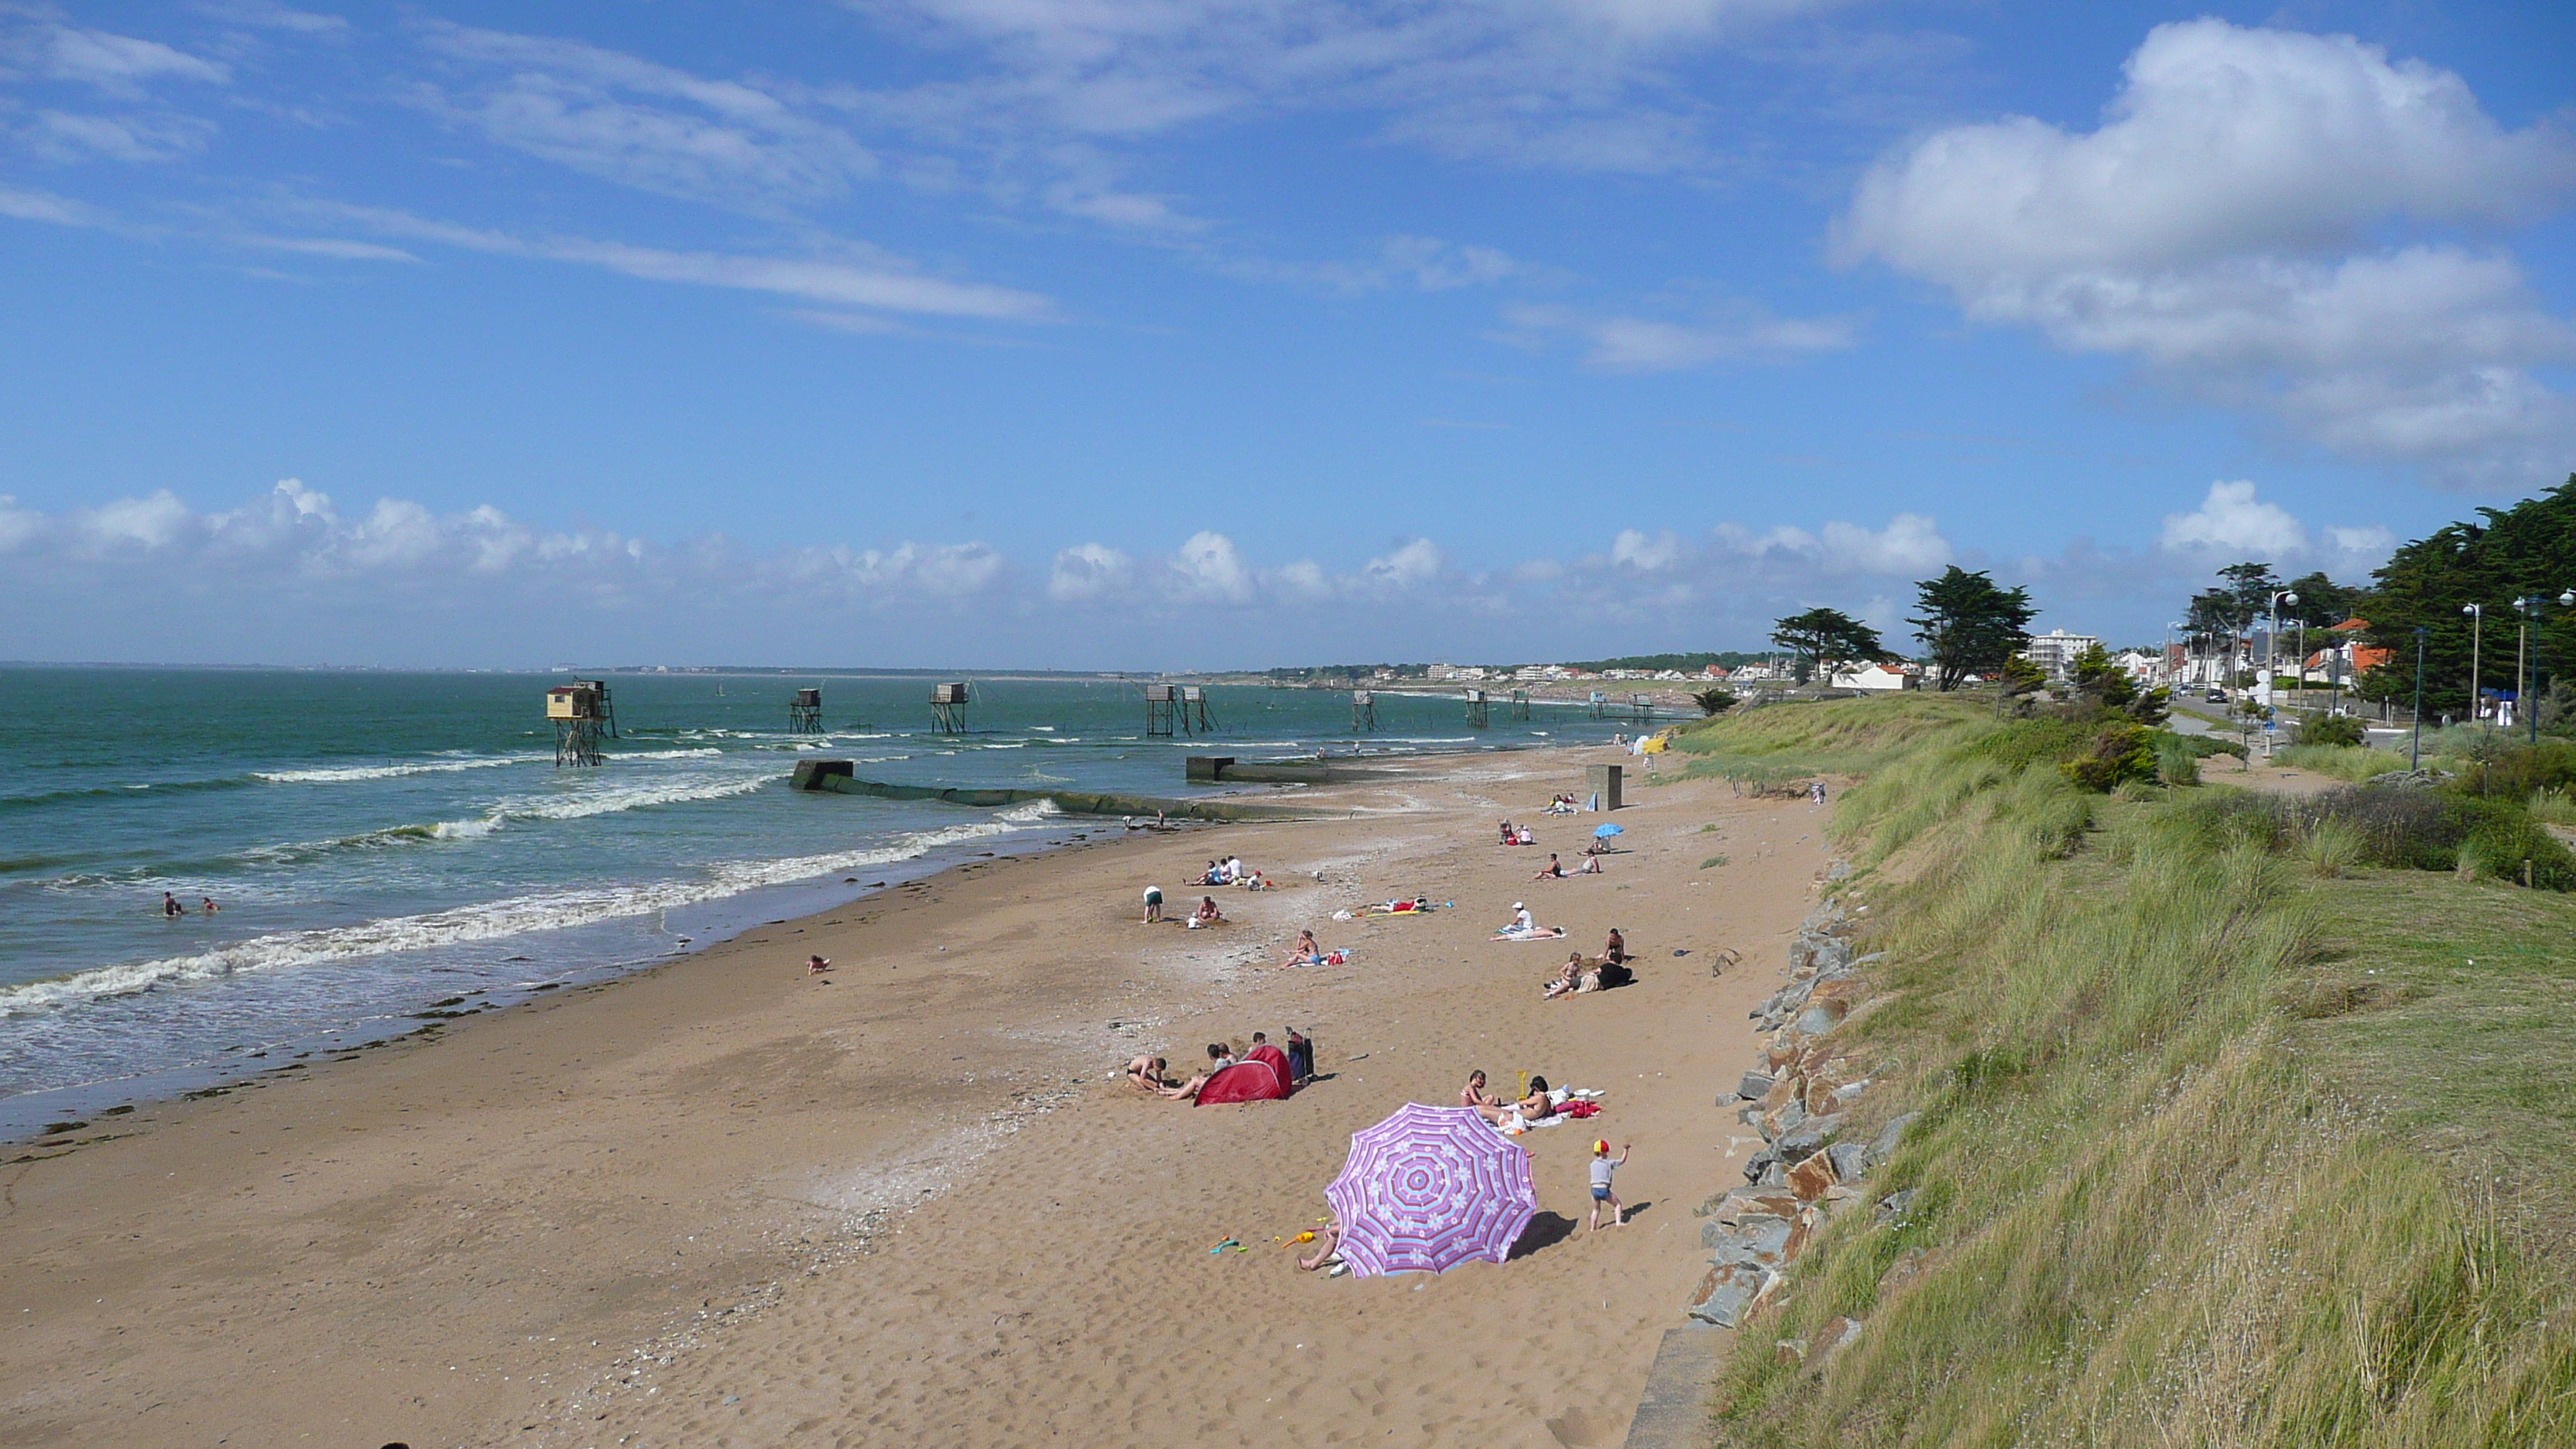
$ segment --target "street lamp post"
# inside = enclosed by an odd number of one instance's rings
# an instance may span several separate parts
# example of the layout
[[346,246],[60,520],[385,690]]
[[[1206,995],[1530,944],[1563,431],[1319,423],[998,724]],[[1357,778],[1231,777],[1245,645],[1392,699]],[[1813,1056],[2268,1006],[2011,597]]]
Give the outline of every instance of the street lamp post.
[[[2541,608],[2548,601],[2545,597],[2536,594],[2517,598],[2512,603],[2521,616],[2517,652],[2517,682],[2518,702],[2529,720],[2527,740],[2535,747],[2537,743],[2537,700],[2532,697],[2538,681],[2538,640],[2534,637]],[[2555,601],[2562,607],[2576,607],[2576,589],[2561,592]]]
[[2423,626],[2417,626],[2413,632],[2418,648],[2412,728],[2410,747],[2410,771],[2420,769],[2420,742],[2425,646],[2430,630]]
[[[2268,706],[2272,701],[2271,697],[2277,689],[2277,637],[2280,604],[2285,601],[2294,605],[2299,602],[2297,594],[2292,591],[2284,590],[2271,593],[2269,606],[2270,620],[2266,638],[2265,701]],[[2267,738],[2267,759],[2271,751]]]
[[2463,613],[2473,618],[2473,650],[2470,683],[2470,709],[2472,722],[2482,718],[2482,697],[2479,668],[2483,613],[2481,604],[2471,603],[2463,606]]

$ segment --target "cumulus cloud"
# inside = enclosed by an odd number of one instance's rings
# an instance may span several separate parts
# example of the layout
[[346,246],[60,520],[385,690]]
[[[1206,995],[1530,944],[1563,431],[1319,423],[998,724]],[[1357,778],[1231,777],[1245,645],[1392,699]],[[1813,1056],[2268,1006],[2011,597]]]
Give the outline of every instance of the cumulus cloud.
[[1639,530],[1627,529],[1617,533],[1609,555],[1614,565],[1651,573],[1671,567],[1683,555],[1683,544],[1671,530],[1662,530],[1651,536]]
[[1077,602],[1124,594],[1132,585],[1135,573],[1134,561],[1123,551],[1097,543],[1086,543],[1061,551],[1055,557],[1047,588],[1049,597],[1060,602]]
[[[1386,555],[1370,559],[1361,569],[1361,576],[1382,589],[1403,589],[1430,582],[1438,576],[1444,561],[1441,551],[1428,539],[1415,539],[1401,545]],[[1307,565],[1319,584],[1322,575],[1319,567]]]
[[2321,540],[2285,508],[2259,498],[2257,485],[2250,481],[2213,481],[2197,509],[2165,515],[2157,542],[2161,551],[2205,561],[2216,558],[2316,564],[2332,568],[2372,567],[2395,548],[2395,536],[2382,525],[2325,526]]
[[2486,115],[2460,77],[2343,36],[2316,36],[2203,20],[2158,26],[2128,61],[2125,84],[2100,128],[2079,134],[2024,117],[1939,131],[1883,159],[1862,179],[1834,237],[1841,260],[1876,259],[1947,288],[1976,320],[2034,327],[2064,347],[2134,357],[2172,384],[2267,413],[2300,437],[2348,457],[2419,465],[2440,481],[2474,485],[2526,483],[2576,445],[2576,408],[2528,369],[2576,357],[2576,329],[2541,308],[2510,256],[2450,242],[2382,243],[2391,225],[2496,227],[2543,214],[2576,194],[2576,141],[2554,122],[2508,132]]

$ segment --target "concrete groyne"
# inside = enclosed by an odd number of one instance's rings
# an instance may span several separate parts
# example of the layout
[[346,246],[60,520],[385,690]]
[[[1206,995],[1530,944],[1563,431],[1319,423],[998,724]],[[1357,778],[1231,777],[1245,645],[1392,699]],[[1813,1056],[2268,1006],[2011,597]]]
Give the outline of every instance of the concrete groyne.
[[797,762],[791,783],[798,790],[913,800],[934,800],[966,807],[992,809],[1044,801],[1067,813],[1097,816],[1152,817],[1218,822],[1311,819],[1344,813],[1255,804],[1225,799],[1170,799],[1118,793],[1044,789],[947,787],[901,784],[858,779],[853,761],[816,759]]

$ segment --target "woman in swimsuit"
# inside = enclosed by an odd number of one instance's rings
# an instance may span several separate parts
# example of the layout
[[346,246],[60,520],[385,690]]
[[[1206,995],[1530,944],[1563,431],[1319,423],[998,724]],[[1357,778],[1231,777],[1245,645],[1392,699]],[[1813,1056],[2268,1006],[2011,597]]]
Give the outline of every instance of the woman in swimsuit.
[[1549,1095],[1549,1084],[1543,1076],[1533,1075],[1529,1080],[1529,1096],[1511,1105],[1525,1121],[1539,1121],[1553,1115],[1557,1110]]
[[1301,930],[1286,960],[1280,964],[1284,967],[1296,967],[1320,964],[1323,956],[1312,930]]
[[1503,1112],[1503,1104],[1486,1090],[1487,1076],[1482,1070],[1474,1070],[1459,1094],[1460,1105],[1474,1110],[1491,1122],[1499,1123]]
[[1544,999],[1553,1000],[1576,993],[1579,989],[1584,967],[1583,960],[1579,953],[1572,953],[1556,977],[1546,989]]

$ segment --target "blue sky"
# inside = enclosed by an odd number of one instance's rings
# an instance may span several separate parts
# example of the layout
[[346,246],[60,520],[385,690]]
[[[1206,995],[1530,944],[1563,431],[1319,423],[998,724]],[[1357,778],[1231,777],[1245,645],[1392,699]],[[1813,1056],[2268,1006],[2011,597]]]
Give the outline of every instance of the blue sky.
[[2576,14],[2551,6],[2321,4],[2266,8],[1704,0],[781,0],[729,5],[0,4],[0,657],[496,666],[554,661],[1195,668],[1376,658],[1514,660],[1758,645],[1771,617],[1825,603],[1901,631],[1912,582],[1956,561],[2032,587],[2051,626],[2148,639],[2215,565],[2248,556],[2358,579],[2398,542],[2576,471]]

